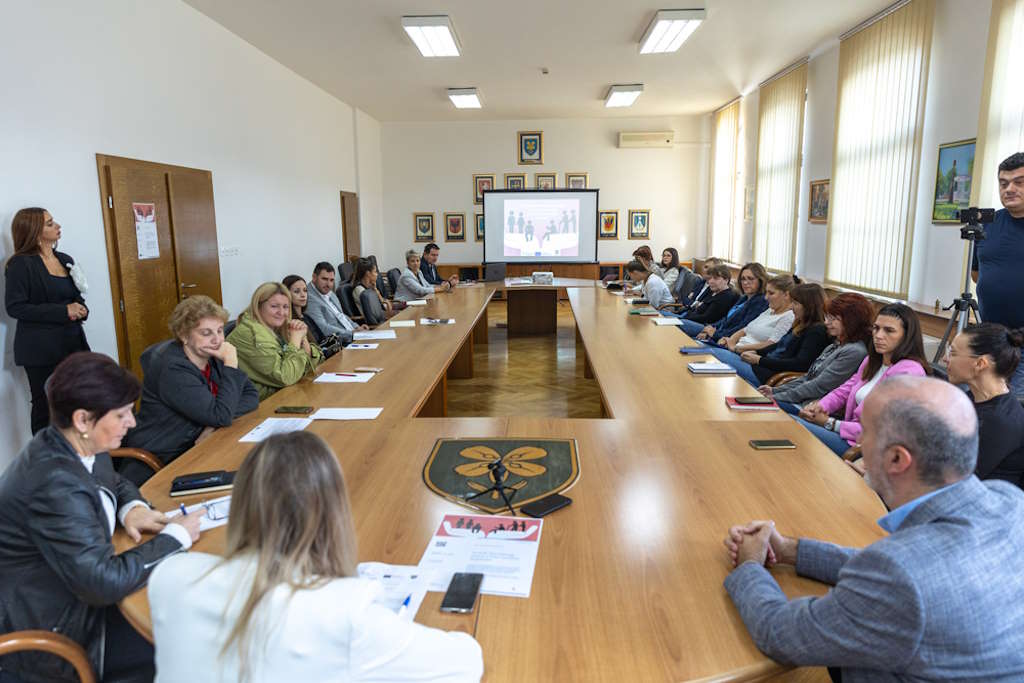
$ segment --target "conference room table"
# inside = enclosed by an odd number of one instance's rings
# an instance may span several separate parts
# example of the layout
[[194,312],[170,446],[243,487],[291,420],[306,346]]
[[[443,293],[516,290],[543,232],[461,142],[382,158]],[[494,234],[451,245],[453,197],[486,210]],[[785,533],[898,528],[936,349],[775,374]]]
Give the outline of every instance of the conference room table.
[[[725,407],[724,396],[755,392],[735,377],[693,377],[677,348],[695,343],[674,327],[657,327],[646,318],[627,315],[628,304],[600,287],[570,289],[569,298],[589,365],[601,389],[607,418],[581,419],[518,417],[445,418],[437,391],[464,346],[479,338],[478,326],[495,287],[486,285],[434,296],[425,307],[404,310],[397,318],[455,317],[455,325],[397,329],[397,338],[368,351],[345,351],[325,364],[325,372],[347,371],[358,365],[378,365],[385,370],[367,384],[314,384],[308,379],[269,398],[253,413],[216,432],[152,477],[142,492],[159,509],[166,510],[222,494],[171,499],[167,494],[173,476],[212,469],[237,469],[252,446],[237,440],[281,405],[385,408],[378,420],[357,422],[315,421],[307,428],[332,444],[345,474],[352,503],[361,560],[416,565],[443,514],[466,510],[430,492],[422,480],[422,468],[437,439],[462,437],[573,438],[577,443],[582,474],[569,492],[574,504],[545,518],[530,598],[482,595],[473,615],[448,615],[438,611],[442,594],[429,592],[415,619],[421,624],[473,633],[483,649],[486,681],[606,681],[754,680],[786,670],[758,652],[721,584],[732,568],[721,542],[730,524],[773,518],[782,533],[821,538],[856,547],[868,544],[883,536],[875,521],[886,511],[861,478],[797,423],[780,413],[733,413]],[[120,603],[125,616],[146,638],[152,635],[146,591],[140,590]],[[790,567],[772,570],[788,596],[823,594],[827,587],[796,576]],[[192,550],[217,554],[224,548],[225,526],[204,533]],[[751,438],[789,438],[795,450],[755,451],[747,444]],[[131,543],[120,530],[114,542],[122,550]]]
[[507,328],[509,337],[536,335],[555,335],[557,328],[557,306],[560,293],[577,288],[593,289],[597,285],[594,280],[558,277],[552,279],[552,283],[544,284],[533,283],[531,277],[506,278],[500,286],[507,301]]

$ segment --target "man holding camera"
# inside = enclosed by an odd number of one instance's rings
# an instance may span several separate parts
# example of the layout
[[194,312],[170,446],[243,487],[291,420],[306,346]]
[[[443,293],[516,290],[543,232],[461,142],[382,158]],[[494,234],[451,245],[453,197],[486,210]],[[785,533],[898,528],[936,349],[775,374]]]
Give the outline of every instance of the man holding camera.
[[[977,293],[982,321],[1002,324],[1011,329],[1024,328],[1024,153],[1018,152],[1005,159],[998,167],[998,176],[1000,199],[1004,209],[997,211],[993,222],[986,226],[986,239],[976,242],[972,276],[977,284]],[[1022,361],[1011,381],[1011,391],[1019,398],[1024,399],[1024,363]]]

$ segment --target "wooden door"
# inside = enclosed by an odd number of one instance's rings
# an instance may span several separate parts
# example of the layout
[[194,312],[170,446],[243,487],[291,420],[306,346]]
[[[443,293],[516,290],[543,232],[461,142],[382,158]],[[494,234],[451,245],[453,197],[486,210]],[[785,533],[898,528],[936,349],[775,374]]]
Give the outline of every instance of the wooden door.
[[343,243],[344,259],[347,262],[361,255],[360,228],[359,221],[358,198],[355,193],[342,191],[341,195]]
[[[170,337],[167,322],[177,302],[190,295],[205,294],[218,302],[222,301],[212,182],[212,176],[208,171],[103,155],[97,155],[119,360],[120,364],[141,378],[140,354],[149,346]],[[152,204],[153,223],[138,232],[136,224],[138,206],[147,211]],[[156,238],[147,242],[145,232],[155,228]]]
[[[107,175],[112,201],[111,214],[118,255],[118,267],[121,293],[118,312],[125,334],[121,364],[141,378],[142,374],[139,357],[146,347],[169,336],[167,325],[168,314],[179,301],[179,291],[172,240],[170,213],[165,174],[153,169],[131,169],[121,166],[107,166]],[[140,257],[133,204],[154,204],[158,255],[144,254]]]

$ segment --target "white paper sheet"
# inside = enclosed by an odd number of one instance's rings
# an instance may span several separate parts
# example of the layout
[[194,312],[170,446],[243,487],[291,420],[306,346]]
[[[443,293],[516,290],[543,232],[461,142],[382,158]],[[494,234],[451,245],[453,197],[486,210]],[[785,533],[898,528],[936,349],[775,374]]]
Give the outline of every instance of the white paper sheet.
[[419,300],[413,300],[406,302],[407,306],[426,306],[427,302],[424,298]]
[[312,418],[279,418],[271,417],[265,419],[262,423],[241,438],[238,442],[260,442],[272,435],[281,434],[304,430],[312,422]]
[[652,318],[652,323],[658,326],[680,326],[684,323],[681,318],[669,317],[658,317],[656,318]]
[[[401,565],[393,565],[377,562],[362,562],[357,567],[358,577],[374,580],[381,584],[382,589],[375,598],[374,602],[390,609],[409,621],[413,621],[426,594],[430,578],[430,574],[415,566]],[[404,604],[408,598],[408,605]]]
[[370,381],[375,375],[375,373],[358,373],[324,372],[316,377],[313,383],[365,383]]
[[404,328],[415,327],[416,323],[415,320],[394,320],[389,323],[391,328]]
[[353,337],[354,341],[379,340],[396,339],[397,337],[396,333],[392,330],[366,330],[362,331],[357,331],[353,333]]
[[343,350],[370,350],[378,348],[380,344],[374,343],[352,343]]
[[617,291],[612,289],[611,294],[617,296],[624,296],[624,292],[620,290]]
[[451,318],[420,318],[420,326],[451,325],[455,323],[455,319]]
[[316,411],[311,417],[314,420],[372,420],[377,418],[383,410],[379,407],[372,408],[322,408]]
[[479,572],[484,574],[481,593],[529,598],[543,523],[541,519],[465,514],[446,514],[442,518],[419,563],[419,568],[433,573],[430,591],[446,591],[454,572]]
[[[231,495],[221,497],[186,506],[186,512],[191,513],[201,508],[206,508],[206,515],[200,519],[200,531],[203,532],[227,524],[229,515]],[[181,516],[180,508],[171,511],[165,512],[165,515],[170,518]]]

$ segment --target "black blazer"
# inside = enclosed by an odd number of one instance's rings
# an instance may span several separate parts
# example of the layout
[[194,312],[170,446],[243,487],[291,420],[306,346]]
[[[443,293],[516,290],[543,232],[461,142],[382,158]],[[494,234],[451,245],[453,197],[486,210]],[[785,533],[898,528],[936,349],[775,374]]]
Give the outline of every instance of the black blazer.
[[[117,509],[141,496],[137,488],[114,471],[109,453],[97,453],[91,475],[71,445],[54,426],[39,431],[0,477],[0,633],[36,628],[62,634],[84,646],[94,669],[101,672],[105,628],[104,608],[118,602],[144,584],[152,568],[162,559],[183,549],[179,541],[169,534],[161,534],[116,555],[101,497],[107,496]],[[61,659],[35,653],[19,653],[0,659],[0,665],[25,682],[79,681],[73,670]]]
[[711,293],[710,289],[706,290],[704,297],[691,304],[691,308],[684,317],[694,322],[706,325],[710,324],[724,317],[735,303],[739,295],[730,287],[716,293]]
[[436,285],[442,284],[444,282],[439,275],[436,266],[428,263],[425,259],[421,259],[420,270],[423,273],[424,277],[429,284]]
[[[40,256],[36,254],[23,254],[10,257],[5,269],[6,294],[5,299],[7,313],[17,321],[14,343],[15,363],[20,366],[42,366],[55,365],[75,351],[90,350],[82,326],[83,320],[72,321],[68,318],[67,305],[73,302],[85,305],[84,299],[69,277],[75,296],[71,299],[60,295]],[[55,252],[62,265],[71,266],[75,261],[65,253]]]

